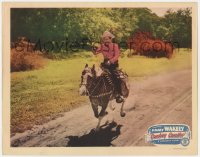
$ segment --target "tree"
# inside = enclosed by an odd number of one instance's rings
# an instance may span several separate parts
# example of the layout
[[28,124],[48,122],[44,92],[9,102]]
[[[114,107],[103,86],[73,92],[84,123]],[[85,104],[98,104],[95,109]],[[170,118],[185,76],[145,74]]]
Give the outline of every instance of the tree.
[[[77,8],[44,8],[46,9],[38,8],[33,9],[27,8],[11,8],[11,40],[14,41],[20,36],[24,36],[28,38],[34,42],[39,39],[43,42],[53,41],[53,43],[57,42],[61,42],[67,39],[67,48],[74,42],[83,45],[84,44],[88,44],[92,42],[100,42],[102,33],[106,30],[111,31],[116,37],[116,42],[126,42],[128,38],[138,29],[147,32],[151,32],[156,38],[178,42],[180,43],[181,47],[191,47],[191,36],[192,32],[191,27],[192,20],[191,15],[191,11],[189,8],[185,9],[181,9],[177,11],[168,10],[164,17],[160,17],[147,8]],[[76,48],[84,48],[80,46]]]

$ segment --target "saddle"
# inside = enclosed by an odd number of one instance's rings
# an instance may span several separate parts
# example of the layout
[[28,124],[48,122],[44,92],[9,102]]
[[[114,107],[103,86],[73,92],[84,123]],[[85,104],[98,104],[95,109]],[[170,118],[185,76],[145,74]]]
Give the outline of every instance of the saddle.
[[[105,75],[109,74],[110,75],[115,75],[115,77],[118,81],[117,80],[118,84],[114,84],[115,88],[115,89],[117,88],[119,89],[120,87],[120,95],[122,95],[124,97],[128,97],[129,93],[129,86],[127,81],[128,75],[127,73],[122,71],[122,69],[117,69],[112,72],[114,73],[111,73],[108,69],[104,68],[103,69],[103,76],[105,73]],[[119,93],[118,92],[118,91],[119,90],[115,90],[115,94]],[[112,81],[116,83],[116,81],[114,80]]]
[[[113,69],[113,74],[116,75],[117,78],[119,79],[123,79],[128,78],[128,74],[127,73],[122,71],[122,69],[115,69],[114,71]],[[103,74],[107,73],[108,74],[112,74],[109,69],[102,67],[101,67],[103,71]]]
[[122,71],[122,69],[118,69],[114,70],[114,73],[118,79],[124,79],[128,78],[128,74],[127,73]]

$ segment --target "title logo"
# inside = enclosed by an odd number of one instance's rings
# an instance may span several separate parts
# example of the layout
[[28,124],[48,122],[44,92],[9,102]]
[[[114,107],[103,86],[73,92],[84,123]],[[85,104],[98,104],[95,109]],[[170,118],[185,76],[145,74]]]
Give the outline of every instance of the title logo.
[[161,144],[176,145],[180,144],[183,146],[188,146],[190,142],[190,129],[188,125],[180,124],[158,124],[160,125],[155,125],[148,128],[147,133],[145,138],[146,140],[146,142],[154,144]]

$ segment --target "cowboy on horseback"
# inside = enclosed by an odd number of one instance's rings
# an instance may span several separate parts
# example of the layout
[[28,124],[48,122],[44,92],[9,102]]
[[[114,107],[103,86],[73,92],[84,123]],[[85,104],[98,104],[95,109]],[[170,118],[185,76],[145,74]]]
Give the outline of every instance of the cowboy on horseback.
[[123,102],[123,98],[121,96],[122,90],[121,92],[120,78],[118,75],[117,70],[119,66],[118,61],[118,60],[120,56],[120,50],[118,44],[112,42],[112,39],[116,37],[111,33],[109,31],[105,31],[102,36],[103,42],[98,48],[96,47],[93,48],[93,53],[96,55],[100,53],[102,53],[104,57],[104,61],[101,63],[101,67],[104,69],[106,69],[111,73],[113,77],[113,81],[115,85],[115,89],[116,93],[115,98],[117,103],[121,103]]
[[[95,54],[102,53],[104,57],[104,60],[102,64],[101,62],[101,67],[96,67],[95,64],[91,67],[90,67],[86,64],[82,72],[81,76],[81,80],[80,84],[79,93],[82,96],[88,96],[94,113],[94,117],[98,118],[98,123],[96,128],[97,132],[100,128],[101,121],[104,116],[108,114],[106,110],[109,103],[111,110],[115,110],[114,109],[111,102],[115,98],[117,103],[121,103],[120,116],[123,117],[126,115],[124,111],[124,105],[129,95],[128,75],[124,73],[120,70],[118,68],[118,61],[120,54],[119,46],[111,41],[114,37],[115,36],[110,33],[111,32],[105,31],[102,36],[103,42],[100,47],[93,49],[93,53]],[[101,107],[101,110],[99,110],[99,107]]]

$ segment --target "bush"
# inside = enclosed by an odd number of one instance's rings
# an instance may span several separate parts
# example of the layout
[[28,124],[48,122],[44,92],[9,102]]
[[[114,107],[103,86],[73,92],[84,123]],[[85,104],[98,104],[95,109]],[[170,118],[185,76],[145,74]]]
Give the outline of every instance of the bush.
[[44,67],[45,63],[45,60],[41,52],[37,51],[32,52],[22,51],[16,51],[15,49],[11,49],[11,72],[20,71],[24,71],[38,69]]

